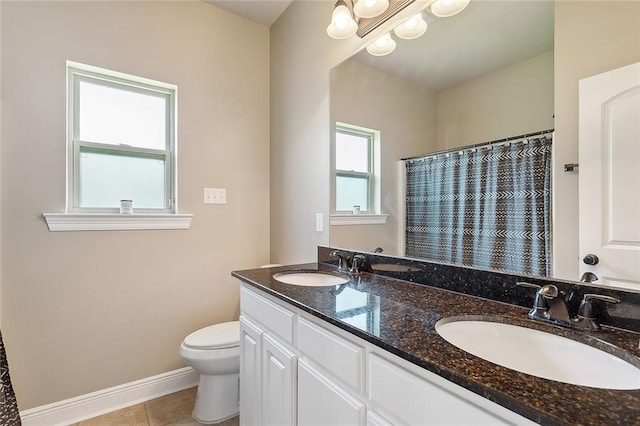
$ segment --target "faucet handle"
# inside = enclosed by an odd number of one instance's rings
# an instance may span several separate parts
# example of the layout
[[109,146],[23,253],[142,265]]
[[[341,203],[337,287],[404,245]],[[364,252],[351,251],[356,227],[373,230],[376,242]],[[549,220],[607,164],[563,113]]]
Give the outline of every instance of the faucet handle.
[[579,307],[578,316],[582,317],[586,319],[594,319],[591,300],[600,300],[609,303],[615,304],[620,303],[620,300],[617,298],[609,296],[596,294],[585,294]]
[[538,293],[547,299],[552,299],[558,297],[561,293],[555,285],[552,284],[548,284],[542,287],[541,287]]
[[530,288],[539,289],[542,287],[539,285],[526,282],[516,282],[517,287],[518,286]]

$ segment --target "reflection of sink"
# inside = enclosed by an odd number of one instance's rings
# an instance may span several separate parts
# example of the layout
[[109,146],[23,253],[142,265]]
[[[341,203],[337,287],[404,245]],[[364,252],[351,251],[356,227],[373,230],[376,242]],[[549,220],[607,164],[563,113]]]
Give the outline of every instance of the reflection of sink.
[[397,264],[392,264],[372,264],[370,268],[374,271],[389,272],[418,272],[422,270],[417,267],[410,266]]
[[315,271],[297,271],[295,272],[285,272],[274,274],[273,278],[282,283],[304,286],[335,286],[344,284],[349,282],[349,278],[341,275],[326,273]]
[[576,385],[609,389],[640,389],[640,369],[624,360],[594,347],[563,337],[537,330],[496,322],[456,320],[444,318],[436,323],[436,332],[448,342],[461,349],[486,360],[514,370],[543,378]]

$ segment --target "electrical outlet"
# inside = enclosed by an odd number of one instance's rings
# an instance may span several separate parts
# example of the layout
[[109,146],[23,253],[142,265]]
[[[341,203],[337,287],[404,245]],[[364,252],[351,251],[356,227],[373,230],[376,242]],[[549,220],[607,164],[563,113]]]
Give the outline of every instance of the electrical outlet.
[[226,204],[226,188],[204,188],[204,204]]

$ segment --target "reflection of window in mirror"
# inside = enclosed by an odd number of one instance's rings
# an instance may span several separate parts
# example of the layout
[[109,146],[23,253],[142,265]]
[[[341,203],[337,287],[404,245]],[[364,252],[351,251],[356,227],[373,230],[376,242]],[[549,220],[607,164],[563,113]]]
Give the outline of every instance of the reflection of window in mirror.
[[378,209],[376,203],[379,196],[379,176],[376,176],[376,169],[375,164],[378,159],[377,150],[380,132],[372,129],[368,129],[338,122],[336,126],[335,145],[335,163],[336,167],[335,178],[336,212],[341,213],[354,212],[354,206],[359,206],[359,212],[366,214],[376,213]]

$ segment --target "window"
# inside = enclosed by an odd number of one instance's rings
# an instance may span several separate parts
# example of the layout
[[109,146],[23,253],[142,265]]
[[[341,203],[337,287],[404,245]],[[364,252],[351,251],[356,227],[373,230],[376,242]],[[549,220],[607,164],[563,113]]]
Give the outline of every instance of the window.
[[373,164],[374,138],[376,132],[342,125],[337,125],[336,130],[335,151],[336,173],[336,212],[351,212],[356,205],[360,207],[360,211],[366,213],[374,213],[374,196],[373,192],[374,182]]
[[118,213],[121,199],[133,200],[134,213],[176,213],[176,113],[175,108],[177,86],[75,63],[67,62],[68,86],[68,180],[67,213]]

